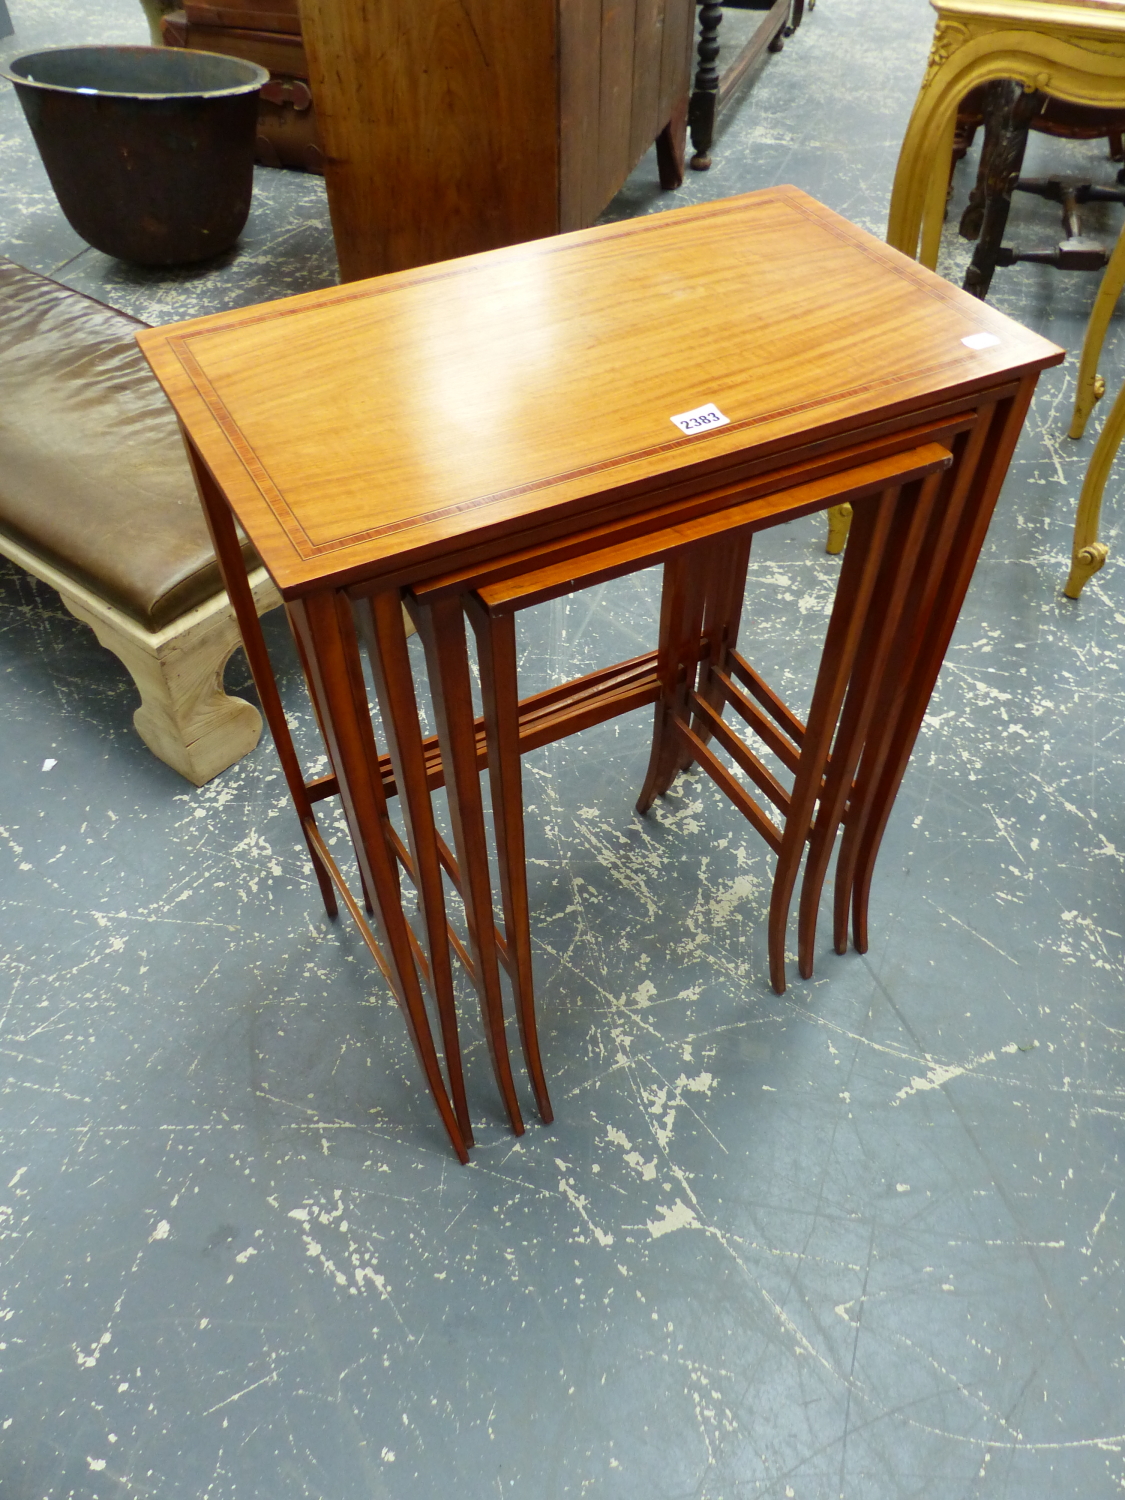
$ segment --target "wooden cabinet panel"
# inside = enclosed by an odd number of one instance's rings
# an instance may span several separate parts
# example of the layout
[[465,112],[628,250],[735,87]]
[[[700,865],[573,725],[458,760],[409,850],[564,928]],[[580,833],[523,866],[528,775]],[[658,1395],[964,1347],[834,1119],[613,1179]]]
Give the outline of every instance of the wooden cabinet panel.
[[302,0],[302,25],[325,154],[325,172],[341,274],[347,281],[515,243],[592,223],[660,131],[686,110],[694,12],[691,0],[526,0],[502,7],[489,0],[420,4],[399,0]]

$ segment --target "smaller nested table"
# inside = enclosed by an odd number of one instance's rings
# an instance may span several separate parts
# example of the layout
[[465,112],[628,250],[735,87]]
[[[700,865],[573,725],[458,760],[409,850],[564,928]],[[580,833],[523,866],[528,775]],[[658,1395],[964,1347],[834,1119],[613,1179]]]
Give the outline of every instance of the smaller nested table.
[[[1063,352],[787,187],[413,270],[143,333],[139,341],[180,416],[212,534],[327,906],[345,900],[399,1001],[450,1141],[463,1160],[473,1139],[451,978],[455,958],[476,987],[496,1084],[513,1130],[524,1128],[506,1040],[501,972],[510,974],[539,1113],[550,1119],[545,1070],[538,1060],[526,905],[515,791],[520,753],[642,704],[656,705],[654,756],[641,801],[659,794],[683,765],[698,759],[779,855],[770,933],[774,984],[784,985],[785,918],[803,850],[810,847],[802,896],[801,971],[809,972],[819,885],[841,823],[847,845],[833,936],[846,943],[849,902],[859,947],[876,854],[1037,379]],[[851,497],[857,516],[808,714],[803,720],[762,681],[736,634],[752,532]],[[523,601],[659,561],[666,563],[661,632],[648,654],[520,701],[511,649],[513,613]],[[240,560],[236,517],[283,594],[331,761],[332,775],[307,783],[292,748]],[[348,890],[315,824],[314,803],[339,794],[356,850],[363,892]],[[490,880],[479,779],[483,766],[502,778],[502,932]],[[404,599],[419,614],[439,732],[424,740],[401,611]],[[464,610],[482,625],[488,723],[474,719]],[[722,717],[728,704],[776,758],[777,772],[738,748]],[[367,652],[387,743],[381,755],[368,702],[361,647]],[[454,847],[438,836],[430,795],[446,784]],[[701,308],[724,307],[722,335],[700,343]],[[418,889],[419,918],[407,921],[399,885],[404,875]],[[400,797],[404,838],[388,817],[389,796]],[[432,993],[438,1026],[431,1032],[422,987]],[[781,822],[755,801],[764,789]]]

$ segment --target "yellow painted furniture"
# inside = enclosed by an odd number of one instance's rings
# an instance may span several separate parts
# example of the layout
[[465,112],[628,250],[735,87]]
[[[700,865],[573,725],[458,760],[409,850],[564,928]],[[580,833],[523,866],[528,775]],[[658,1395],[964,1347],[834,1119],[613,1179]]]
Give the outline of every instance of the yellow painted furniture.
[[[958,104],[972,89],[994,80],[1012,79],[1061,99],[1092,106],[1119,107],[1125,98],[1125,0],[930,0],[938,16],[926,71],[907,129],[896,169],[888,221],[887,243],[932,269],[936,266],[947,196]],[[1125,429],[1125,399],[1119,397],[1093,456],[1079,504],[1071,574],[1065,592],[1075,599],[1087,578],[1103,564],[1108,550],[1096,537],[1102,488]],[[1087,334],[1071,437],[1080,435],[1094,401],[1097,357],[1106,325],[1125,280],[1125,248],[1119,243],[1109,264]],[[847,534],[848,518],[830,513],[829,552],[840,552]]]
[[1125,94],[1125,0],[930,0],[938,17],[927,68],[902,146],[894,182],[887,230],[887,242],[932,268],[936,263],[946,200],[958,103],[971,89],[995,79],[1013,79],[1064,100],[1095,106],[1119,106]]
[[[1125,389],[1123,385],[1107,418],[1092,455],[1078,503],[1070,573],[1063,593],[1076,600],[1088,579],[1105,564],[1109,547],[1098,539],[1098,525],[1104,488],[1125,432]],[[1081,438],[1093,407],[1105,392],[1105,382],[1096,369],[1108,325],[1125,283],[1125,232],[1119,238],[1103,276],[1087,328],[1078,373],[1075,406],[1069,433],[1071,439]]]

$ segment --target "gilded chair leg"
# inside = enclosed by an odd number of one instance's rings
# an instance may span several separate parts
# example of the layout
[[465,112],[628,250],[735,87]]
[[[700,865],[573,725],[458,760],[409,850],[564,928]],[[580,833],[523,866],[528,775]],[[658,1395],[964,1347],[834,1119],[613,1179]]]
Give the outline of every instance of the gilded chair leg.
[[1071,567],[1067,582],[1063,592],[1066,597],[1077,600],[1085,584],[1104,564],[1108,557],[1109,550],[1107,544],[1100,542],[1095,542],[1075,551],[1072,557]]
[[890,245],[932,269],[936,265],[948,190],[958,104],[973,87],[996,76],[1028,82],[1029,62],[1013,51],[999,53],[994,71],[990,57],[988,71],[977,61],[967,32],[960,26],[943,26],[939,21],[927,73],[916,100],[899,155],[891,197],[886,238]]
[[[1075,406],[1068,435],[1072,439],[1078,439],[1083,436],[1086,424],[1094,406],[1105,394],[1106,386],[1104,378],[1095,370],[1092,374],[1088,374],[1080,367],[1076,392]],[[1082,363],[1086,361],[1085,346],[1084,346]],[[1098,343],[1100,353],[1101,338]],[[1094,363],[1098,356],[1095,352]]]
[[1095,403],[1105,394],[1105,381],[1096,371],[1107,328],[1125,284],[1125,232],[1118,239],[1104,273],[1086,330],[1077,379],[1075,403],[1069,434],[1072,439],[1081,438]]
[[950,172],[956,128],[956,104],[946,112],[937,145],[936,160],[942,164],[939,169],[934,169],[926,196],[922,222],[919,262],[933,270],[937,265],[949,191]]
[[826,553],[837,556],[844,550],[852,520],[852,505],[848,502],[827,509],[828,534],[826,545]]
[[1114,461],[1125,434],[1125,386],[1118,395],[1093,452],[1078,504],[1074,537],[1071,570],[1063,592],[1068,598],[1077,599],[1089,578],[1103,566],[1108,554],[1108,547],[1097,539],[1102,496]]

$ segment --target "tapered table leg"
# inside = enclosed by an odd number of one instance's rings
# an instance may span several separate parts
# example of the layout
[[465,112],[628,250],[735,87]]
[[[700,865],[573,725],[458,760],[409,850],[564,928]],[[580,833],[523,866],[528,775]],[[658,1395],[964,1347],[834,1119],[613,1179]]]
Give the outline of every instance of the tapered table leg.
[[463,601],[476,635],[486,731],[491,795],[506,938],[510,956],[509,970],[516,1001],[516,1011],[525,1062],[541,1118],[548,1123],[554,1119],[541,1057],[535,1010],[524,833],[515,619],[510,613],[491,616],[475,596],[467,595]]
[[315,817],[283,709],[248,579],[239,539],[229,507],[185,432],[184,440],[224,584],[236,616],[262,710],[268,724],[298,818],[325,908],[330,918],[337,916],[338,908],[330,874],[309,831],[315,828]]
[[866,736],[871,724],[878,692],[899,627],[909,585],[943,478],[938,474],[897,493],[893,525],[848,687],[809,841],[799,905],[798,932],[799,971],[806,980],[813,972],[816,925],[822,886]]
[[[736,647],[745,597],[747,576],[753,534],[747,531],[725,537],[721,549],[712,549],[702,628],[703,648],[697,695],[719,712],[724,701],[723,689],[715,674],[728,671],[728,656]],[[711,730],[703,717],[697,715],[692,724],[693,731],[705,744],[711,738]],[[680,758],[684,769],[693,762],[689,751]]]
[[662,696],[655,706],[653,737],[649,763],[636,807],[639,813],[646,813],[657,796],[665,794],[683,766],[682,740],[674,728],[674,720],[687,714],[689,699],[697,678],[701,637],[707,597],[709,567],[715,550],[713,543],[702,543],[674,555],[664,565],[657,669],[662,685]]
[[373,919],[389,960],[393,988],[433,1098],[459,1159],[467,1161],[467,1148],[443,1080],[419,982],[406,919],[402,909],[396,863],[387,834],[389,822],[350,602],[346,596],[327,589],[290,602],[290,615],[310,671],[309,685],[327,734],[327,744],[360,869],[374,902]]
[[851,538],[846,551],[811,702],[772,887],[768,924],[768,941],[771,984],[778,994],[785,993],[785,937],[791,898],[845,694],[890,533],[898,491],[890,490],[856,504]]
[[860,795],[862,830],[852,889],[853,937],[859,952],[867,948],[867,915],[872,875],[882,837],[949,643],[1034,390],[1034,379],[1024,379],[1014,397],[982,411],[980,422],[987,430],[975,468],[966,462],[972,434],[954,470],[965,470],[966,502],[952,519],[958,522],[947,552],[947,560],[936,580],[931,573],[928,595],[919,604],[919,619],[924,623],[915,640],[904,640],[907,649],[902,665],[903,690],[890,725],[889,746],[878,781],[860,775],[867,783]]
[[376,594],[361,614],[368,636],[368,654],[407,835],[427,943],[432,987],[438,1010],[451,1095],[460,1130],[467,1146],[474,1144],[465,1091],[458,1031],[443,880],[420,722],[400,599],[397,590]]
[[479,768],[477,762],[472,694],[462,605],[457,597],[446,597],[413,612],[425,650],[454,839],[484,1029],[494,1076],[514,1133],[523,1134],[524,1126],[515,1090],[506,1040]]
[[[955,472],[947,478],[907,590],[903,615],[879,691],[879,697],[849,800],[848,814],[836,866],[834,905],[834,948],[839,953],[846,953],[849,915],[861,848],[872,811],[873,799],[891,748],[903,700],[908,688],[915,641],[921,622],[931,613],[971,490],[971,483],[985,449],[995,410],[991,405],[982,410],[970,432],[956,441],[957,461]],[[864,916],[863,941],[856,937],[858,951],[866,951],[866,920]]]

